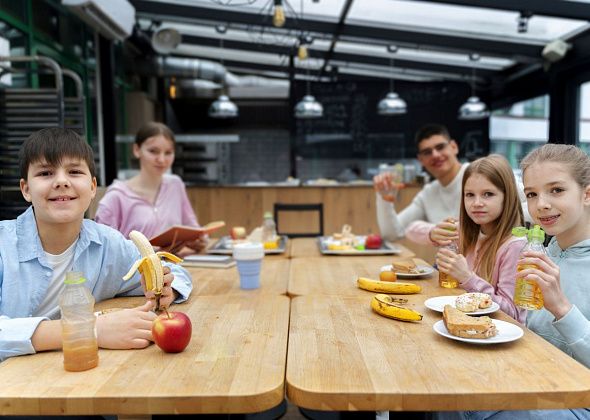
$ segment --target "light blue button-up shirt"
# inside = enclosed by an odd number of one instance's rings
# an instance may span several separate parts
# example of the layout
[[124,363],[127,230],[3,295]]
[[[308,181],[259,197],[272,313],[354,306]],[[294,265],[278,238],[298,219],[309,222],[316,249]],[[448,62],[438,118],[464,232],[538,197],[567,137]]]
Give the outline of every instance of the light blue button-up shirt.
[[[30,340],[39,323],[47,318],[31,316],[42,301],[52,278],[52,269],[48,262],[39,237],[32,206],[15,220],[0,221],[0,361],[13,356],[36,353]],[[86,284],[97,302],[117,296],[143,295],[138,272],[126,282],[121,279],[140,255],[134,244],[123,237],[121,233],[105,225],[98,224],[90,220],[84,220],[75,249],[73,266],[72,270],[84,272]],[[191,275],[183,268],[173,264],[169,264],[174,275],[172,286],[180,295],[176,302],[181,302],[187,299],[192,289]]]

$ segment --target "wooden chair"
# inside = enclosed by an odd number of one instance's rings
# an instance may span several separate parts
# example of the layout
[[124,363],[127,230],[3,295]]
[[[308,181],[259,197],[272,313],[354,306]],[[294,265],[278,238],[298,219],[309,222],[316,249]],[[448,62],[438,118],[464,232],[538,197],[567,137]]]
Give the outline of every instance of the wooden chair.
[[[291,238],[304,237],[310,237],[323,236],[324,232],[323,207],[323,203],[306,203],[302,204],[298,203],[274,203],[274,217],[276,225],[277,234],[281,235],[285,235]],[[320,228],[314,232],[292,232],[281,230],[280,215],[283,212],[297,212],[301,213],[306,212],[317,212],[318,218],[319,219],[317,225]]]

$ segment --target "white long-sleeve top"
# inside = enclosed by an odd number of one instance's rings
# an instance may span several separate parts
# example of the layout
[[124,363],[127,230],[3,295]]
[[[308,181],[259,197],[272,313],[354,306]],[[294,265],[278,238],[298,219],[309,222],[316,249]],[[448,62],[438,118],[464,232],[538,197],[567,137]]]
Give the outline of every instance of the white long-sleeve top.
[[[458,218],[460,211],[462,179],[468,163],[464,163],[454,179],[445,187],[437,180],[426,185],[414,198],[411,204],[398,214],[393,204],[384,200],[378,192],[376,202],[377,220],[382,237],[390,242],[406,236],[406,230],[413,222],[421,221],[420,226],[428,231],[435,225],[441,222],[448,217]],[[426,244],[430,243],[426,236]]]

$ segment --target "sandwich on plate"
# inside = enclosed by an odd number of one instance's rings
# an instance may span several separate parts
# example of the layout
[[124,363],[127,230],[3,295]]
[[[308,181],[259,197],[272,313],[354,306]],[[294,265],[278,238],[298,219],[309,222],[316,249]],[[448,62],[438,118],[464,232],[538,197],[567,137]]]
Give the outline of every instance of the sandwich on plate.
[[498,333],[495,325],[490,318],[486,316],[480,317],[476,317],[470,316],[450,305],[445,305],[443,313],[443,317],[444,323],[449,333],[458,337],[467,338],[476,338],[483,339],[493,337]]
[[412,274],[420,274],[420,272],[416,265],[414,261],[410,260],[401,260],[397,261],[394,261],[392,265],[393,269],[393,271],[397,273]]

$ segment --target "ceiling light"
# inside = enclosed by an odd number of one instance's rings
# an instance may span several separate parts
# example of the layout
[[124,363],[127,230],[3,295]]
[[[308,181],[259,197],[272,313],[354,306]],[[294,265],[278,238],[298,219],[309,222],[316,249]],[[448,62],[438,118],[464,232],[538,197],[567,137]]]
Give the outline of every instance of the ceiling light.
[[460,108],[458,114],[458,119],[463,120],[477,120],[484,119],[489,117],[489,112],[486,104],[479,99],[475,94],[475,61],[479,60],[480,56],[477,54],[471,54],[469,57],[472,63],[471,90],[471,96],[467,100]]
[[209,117],[214,118],[221,119],[234,118],[238,117],[239,113],[237,105],[231,101],[227,95],[221,94],[210,106],[208,112]]
[[[390,82],[389,91],[383,99],[377,104],[377,112],[379,115],[388,116],[401,115],[407,113],[407,104],[394,90],[393,63],[393,56],[390,56]],[[390,45],[386,50],[394,55],[397,51],[397,46]]]
[[152,33],[151,42],[153,48],[157,53],[162,54],[169,54],[181,43],[182,37],[179,31],[173,28],[161,28]]
[[401,115],[407,113],[407,105],[405,101],[399,97],[397,93],[393,92],[389,92],[378,104],[377,110],[379,115],[389,116],[396,115]]
[[276,27],[280,27],[284,26],[286,19],[284,8],[282,2],[282,0],[274,0],[273,24]]
[[321,118],[323,115],[323,108],[322,104],[317,101],[312,95],[308,94],[303,97],[303,99],[295,105],[295,117],[299,119],[308,119]]
[[[209,117],[213,118],[222,119],[234,118],[238,117],[239,113],[238,108],[236,104],[232,102],[228,96],[222,92],[218,98],[210,106],[208,112]],[[222,25],[218,25],[216,29],[219,34],[224,34],[228,28]],[[221,57],[223,57],[223,38],[221,36],[219,40],[220,43]],[[221,64],[223,67],[223,58],[221,60]],[[224,82],[225,85],[225,79]]]

